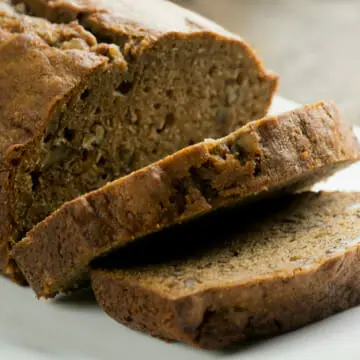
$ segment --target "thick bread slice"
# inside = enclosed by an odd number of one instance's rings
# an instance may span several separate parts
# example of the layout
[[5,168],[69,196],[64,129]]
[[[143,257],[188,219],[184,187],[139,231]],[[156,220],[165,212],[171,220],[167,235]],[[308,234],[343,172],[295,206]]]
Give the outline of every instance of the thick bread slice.
[[360,193],[304,193],[281,200],[277,199],[243,211],[235,210],[173,230],[166,231],[145,241],[130,245],[111,259],[102,260],[102,266],[106,263],[108,268],[92,271],[92,286],[99,303],[110,316],[129,327],[147,332],[158,337],[183,341],[196,346],[211,349],[218,349],[243,340],[274,335],[295,329],[360,303]]
[[[104,1],[99,9],[85,1],[60,1],[42,2],[45,14],[59,11],[64,16],[69,15],[74,22],[67,24],[55,24],[39,17],[27,16],[20,12],[37,13],[36,1],[11,6],[0,0],[0,201],[0,271],[19,280],[21,275],[9,256],[12,244],[20,240],[31,227],[42,220],[66,201],[98,188],[115,179],[207,137],[221,137],[248,121],[262,117],[266,112],[277,84],[277,77],[265,71],[252,49],[242,40],[198,16],[169,3],[151,4],[151,14],[165,19],[163,23],[153,21],[162,29],[153,29],[144,17],[149,9],[149,2],[117,1],[114,9],[112,2]],[[136,9],[132,8],[131,3],[136,3]]]
[[116,248],[123,246],[139,237],[152,233],[223,206],[254,199],[274,193],[289,192],[305,188],[359,159],[359,147],[350,127],[342,121],[336,108],[332,103],[322,102],[274,117],[270,117],[250,123],[221,140],[209,140],[184,149],[160,161],[109,184],[98,190],[67,203],[30,231],[25,238],[14,247],[14,258],[38,296],[50,297],[60,291],[68,290],[87,276],[89,263],[94,259]]

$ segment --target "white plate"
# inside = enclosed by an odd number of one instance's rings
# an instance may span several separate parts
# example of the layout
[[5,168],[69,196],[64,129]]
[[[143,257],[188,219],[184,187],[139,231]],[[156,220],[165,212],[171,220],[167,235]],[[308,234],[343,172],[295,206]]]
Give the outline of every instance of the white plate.
[[[214,353],[197,350],[183,344],[169,344],[123,327],[105,315],[88,294],[69,298],[64,297],[54,301],[37,301],[30,288],[21,288],[0,276],[0,360],[156,360],[199,360],[222,359],[254,360],[263,359],[290,360],[304,359],[329,360],[342,358],[347,360],[360,359],[360,307],[342,313],[325,320],[285,335],[244,347],[239,347],[238,351],[218,352]],[[360,190],[360,165],[355,165],[330,179],[327,184],[317,185],[317,189],[325,189]],[[296,104],[277,97],[271,113],[281,112],[294,108]]]

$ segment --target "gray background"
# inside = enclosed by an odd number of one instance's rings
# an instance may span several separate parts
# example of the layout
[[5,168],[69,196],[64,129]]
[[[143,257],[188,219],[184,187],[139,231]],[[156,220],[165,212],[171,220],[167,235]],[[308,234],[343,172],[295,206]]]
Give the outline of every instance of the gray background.
[[299,103],[309,103],[324,99],[331,99],[336,101],[349,121],[360,124],[360,15],[360,0],[179,0],[175,1],[195,10],[215,20],[229,29],[239,34],[255,48],[267,67],[272,69],[281,75],[280,94]]

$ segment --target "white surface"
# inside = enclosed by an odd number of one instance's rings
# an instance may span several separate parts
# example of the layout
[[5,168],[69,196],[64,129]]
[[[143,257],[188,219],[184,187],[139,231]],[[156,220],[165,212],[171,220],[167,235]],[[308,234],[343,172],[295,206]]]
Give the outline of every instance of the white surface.
[[[331,360],[335,359],[360,360],[360,307],[342,313],[294,332],[231,351],[214,353],[197,350],[183,344],[169,344],[125,328],[106,316],[96,304],[90,295],[81,295],[71,298],[61,298],[55,301],[37,301],[30,289],[18,287],[0,276],[1,295],[0,300],[0,360],[156,360],[209,360],[213,359],[254,360],[274,359],[279,360]],[[356,165],[329,180],[327,184],[318,185],[317,189],[327,189],[360,190],[360,166]],[[277,97],[272,112],[279,112],[291,109],[295,104]]]

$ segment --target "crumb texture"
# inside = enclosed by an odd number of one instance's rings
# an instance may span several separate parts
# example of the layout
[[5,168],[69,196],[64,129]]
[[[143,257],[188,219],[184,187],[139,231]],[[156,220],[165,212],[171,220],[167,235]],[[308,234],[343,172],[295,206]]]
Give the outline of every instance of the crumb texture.
[[197,144],[186,148],[151,165],[107,185],[100,189],[66,204],[27,234],[26,238],[14,247],[13,256],[38,296],[51,296],[72,286],[88,274],[88,264],[98,257],[123,246],[139,238],[227,206],[259,200],[264,197],[275,196],[304,189],[359,159],[359,148],[351,129],[341,119],[333,103],[322,102],[274,117],[269,117],[250,123],[224,138]]
[[358,268],[360,235],[360,197],[358,193],[305,193],[281,199],[264,201],[261,209],[255,206],[229,211],[175,230],[170,230],[158,236],[128,247],[95,265],[98,269],[92,271],[92,283],[97,299],[108,314],[120,322],[134,328],[147,331],[156,336],[184,341],[200,347],[212,349],[221,348],[246,339],[273,335],[294,329],[360,303],[360,272]]

